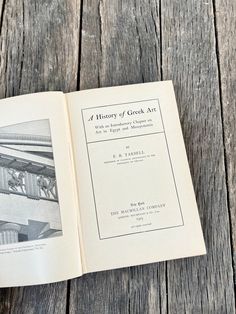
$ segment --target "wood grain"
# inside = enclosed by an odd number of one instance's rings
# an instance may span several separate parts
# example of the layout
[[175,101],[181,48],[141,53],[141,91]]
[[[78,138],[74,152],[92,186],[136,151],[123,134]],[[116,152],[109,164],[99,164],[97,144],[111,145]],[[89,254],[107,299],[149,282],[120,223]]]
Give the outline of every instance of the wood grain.
[[[21,1],[15,0],[8,0],[0,3],[3,10],[1,26],[0,52],[1,56],[0,65],[0,97],[3,97],[47,90],[55,90],[72,91],[77,88],[77,80],[79,41],[79,30],[80,2],[75,0],[64,1],[62,0],[45,1],[41,2],[28,0]],[[41,286],[21,288],[1,289],[0,309],[0,313],[65,313],[67,305],[67,282]]]
[[159,10],[158,3],[155,1],[100,1],[85,0],[83,4],[82,35],[81,66],[80,77],[81,75],[80,89],[86,89],[101,86],[106,86],[121,85],[160,79],[160,53]]
[[1,289],[0,300],[0,313],[10,313],[33,314],[38,313],[42,314],[47,313],[66,313],[66,308],[67,286],[66,282],[57,283],[48,285],[42,285],[30,287],[25,287],[6,289]]
[[188,1],[187,7],[185,1],[178,1],[164,0],[162,4],[162,33],[163,75],[164,79],[173,79],[177,97],[185,141],[204,233],[208,254],[203,257],[168,262],[168,308],[170,313],[235,313],[232,261],[231,251],[225,168],[224,159],[224,150],[220,95],[219,90],[220,84],[217,63],[216,41],[214,26],[214,14],[212,2]]
[[1,98],[9,96],[39,91],[52,90],[72,91],[77,89],[78,54],[79,46],[79,31],[80,1],[74,0],[67,1],[57,0],[46,0],[42,4],[37,1],[23,0],[6,0],[2,23],[1,38],[0,88],[0,94]]
[[227,0],[217,0],[215,5],[217,46],[221,88],[220,90],[221,94],[222,110],[222,116],[224,124],[224,136],[227,172],[227,181],[229,197],[229,202],[231,221],[232,242],[235,270],[236,268],[236,189],[236,108],[236,99],[235,95],[236,81],[236,39],[235,35],[236,25],[236,2]]

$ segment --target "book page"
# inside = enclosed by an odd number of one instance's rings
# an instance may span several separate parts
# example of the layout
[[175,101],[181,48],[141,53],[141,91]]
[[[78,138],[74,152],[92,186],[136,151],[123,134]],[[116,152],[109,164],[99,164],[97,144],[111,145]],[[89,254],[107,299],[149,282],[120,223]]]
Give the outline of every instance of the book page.
[[66,103],[64,94],[60,92],[48,92],[10,98],[0,101],[0,235],[0,287],[31,285],[65,280],[82,274],[77,221],[78,207],[74,170],[72,159],[72,150]]
[[83,258],[84,268],[87,272],[103,270],[197,255],[205,254],[205,247],[201,228],[182,135],[172,83],[168,82],[151,83],[78,92],[67,95],[69,110],[79,191],[79,196],[83,246]]

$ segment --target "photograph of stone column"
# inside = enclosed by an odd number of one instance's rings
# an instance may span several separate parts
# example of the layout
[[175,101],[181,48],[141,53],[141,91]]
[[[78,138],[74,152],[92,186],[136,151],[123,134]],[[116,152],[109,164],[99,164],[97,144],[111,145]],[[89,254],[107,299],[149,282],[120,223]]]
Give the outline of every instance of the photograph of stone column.
[[0,245],[43,239],[62,235],[62,228],[59,203],[58,198],[56,178],[49,120],[45,119],[21,123],[3,127],[0,128]]

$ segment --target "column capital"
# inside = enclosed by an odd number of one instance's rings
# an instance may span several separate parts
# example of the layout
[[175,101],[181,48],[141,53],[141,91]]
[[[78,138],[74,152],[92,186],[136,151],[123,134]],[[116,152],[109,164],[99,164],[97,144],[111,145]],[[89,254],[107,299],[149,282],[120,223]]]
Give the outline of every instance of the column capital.
[[8,230],[13,231],[19,232],[21,228],[21,226],[15,223],[3,223],[5,224],[1,224],[0,227],[0,232]]

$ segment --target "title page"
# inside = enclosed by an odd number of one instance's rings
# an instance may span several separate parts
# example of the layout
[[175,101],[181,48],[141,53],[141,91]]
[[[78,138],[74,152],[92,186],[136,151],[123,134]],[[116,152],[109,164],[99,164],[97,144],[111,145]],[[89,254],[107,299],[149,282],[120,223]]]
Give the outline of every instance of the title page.
[[78,92],[67,95],[71,124],[78,184],[82,235],[84,268],[87,272],[127,266],[196,255],[205,254],[205,247],[187,159],[178,114],[172,83],[167,81]]
[[93,189],[99,235],[100,239],[104,239],[142,232],[154,231],[160,229],[182,226],[184,223],[178,198],[178,192],[175,182],[171,159],[168,148],[168,144],[163,123],[158,99],[148,99],[143,101],[127,103],[121,103],[100,107],[94,107],[82,110],[90,168],[90,173]]

